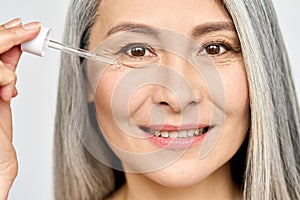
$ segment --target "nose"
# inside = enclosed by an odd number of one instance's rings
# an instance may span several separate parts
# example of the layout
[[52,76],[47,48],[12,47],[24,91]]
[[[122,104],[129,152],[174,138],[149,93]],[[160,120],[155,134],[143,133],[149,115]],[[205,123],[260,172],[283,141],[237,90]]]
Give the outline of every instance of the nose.
[[180,58],[173,56],[169,56],[167,60],[166,57],[163,62],[164,63],[163,68],[165,70],[160,70],[159,75],[162,79],[161,83],[156,88],[153,95],[153,102],[158,105],[163,107],[168,110],[174,112],[182,112],[187,109],[196,106],[201,102],[202,96],[200,80],[200,75],[193,69],[191,65],[184,60]]
[[173,87],[172,89],[161,86],[161,87],[157,93],[156,91],[153,97],[153,101],[157,104],[166,108],[169,110],[177,113],[182,111],[192,106],[198,105],[198,101],[195,97],[191,91],[185,91],[180,89],[180,87]]

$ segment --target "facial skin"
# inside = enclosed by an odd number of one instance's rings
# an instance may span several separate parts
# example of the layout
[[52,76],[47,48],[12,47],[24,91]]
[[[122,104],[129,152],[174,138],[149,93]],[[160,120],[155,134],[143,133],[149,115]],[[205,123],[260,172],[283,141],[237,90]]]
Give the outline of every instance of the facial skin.
[[[203,47],[209,43],[211,49],[203,48],[199,54],[208,53],[214,63],[221,80],[225,99],[224,114],[222,123],[213,120],[214,108],[219,106],[217,100],[213,98],[210,89],[214,86],[208,86],[203,78],[191,64],[175,55],[168,53],[162,53],[151,49],[143,57],[159,57],[162,64],[178,74],[187,82],[193,93],[172,91],[163,85],[159,84],[136,86],[136,90],[132,91],[128,102],[128,110],[130,119],[138,126],[143,126],[168,124],[172,128],[186,125],[191,126],[202,124],[214,125],[213,130],[220,130],[220,135],[214,147],[205,158],[199,160],[199,155],[203,142],[198,143],[185,151],[179,158],[161,168],[147,173],[126,173],[126,185],[112,198],[121,199],[240,199],[239,189],[234,184],[231,177],[229,162],[232,156],[236,153],[246,136],[249,125],[249,102],[246,75],[237,35],[234,29],[224,27],[219,30],[205,32],[201,34],[195,34],[197,28],[208,24],[213,25],[223,23],[232,24],[232,21],[226,10],[219,2],[212,0],[175,1],[171,0],[158,1],[132,0],[128,1],[116,0],[105,0],[100,3],[99,11],[100,15],[96,19],[90,35],[90,49],[94,49],[99,44],[108,38],[129,31],[128,26],[119,26],[123,24],[137,24],[156,29],[170,30],[190,38]],[[99,126],[109,144],[120,158],[125,170],[137,169],[144,166],[139,164],[133,164],[132,160],[120,153],[120,149],[133,154],[158,152],[161,148],[147,139],[137,137],[139,133],[125,133],[119,127],[113,112],[114,93],[123,79],[135,69],[125,67],[121,70],[114,67],[109,67],[102,74],[98,83],[95,96],[95,102]],[[185,120],[181,117],[192,110],[199,112],[198,117],[193,118],[189,117]],[[215,48],[220,48],[221,52],[213,56]],[[159,114],[155,113],[163,110],[163,117]],[[157,159],[166,159],[158,156]]]

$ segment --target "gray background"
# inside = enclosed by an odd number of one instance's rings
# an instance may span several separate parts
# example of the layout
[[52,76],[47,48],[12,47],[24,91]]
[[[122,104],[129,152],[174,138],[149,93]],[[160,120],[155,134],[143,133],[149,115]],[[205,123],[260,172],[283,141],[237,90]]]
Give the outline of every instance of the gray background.
[[[53,199],[53,190],[52,185],[53,181],[52,170],[53,135],[57,85],[59,65],[59,52],[49,50],[45,57],[41,58],[26,54],[22,56],[17,72],[18,78],[17,86],[19,91],[18,97],[13,100],[14,143],[16,148],[19,161],[19,173],[17,178],[10,193],[9,199],[14,200],[26,199],[37,200],[41,200]],[[58,41],[61,41],[66,13],[69,0],[1,0],[0,13],[0,22],[1,24],[13,18],[21,17],[24,22],[35,21],[40,21],[45,26],[52,28],[51,38]],[[278,0],[274,0],[282,30],[290,56],[299,97],[300,98],[300,15],[299,11],[300,5],[300,0],[292,0],[286,1]]]

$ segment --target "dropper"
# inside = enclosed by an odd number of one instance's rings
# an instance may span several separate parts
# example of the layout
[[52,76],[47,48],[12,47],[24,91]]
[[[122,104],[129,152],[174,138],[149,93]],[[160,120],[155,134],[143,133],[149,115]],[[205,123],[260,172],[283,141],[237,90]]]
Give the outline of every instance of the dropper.
[[32,40],[22,44],[21,46],[21,50],[32,54],[40,56],[44,56],[46,52],[47,48],[50,48],[62,51],[63,52],[79,56],[80,57],[95,61],[102,62],[109,64],[115,64],[115,63],[114,59],[105,57],[105,56],[100,55],[88,52],[88,51],[79,48],[75,48],[49,39],[50,29],[42,26],[40,32],[38,36]]

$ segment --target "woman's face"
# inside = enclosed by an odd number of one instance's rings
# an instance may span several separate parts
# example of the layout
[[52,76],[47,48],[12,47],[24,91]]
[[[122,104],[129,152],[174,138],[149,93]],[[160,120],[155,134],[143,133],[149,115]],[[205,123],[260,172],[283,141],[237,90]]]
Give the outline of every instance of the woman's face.
[[224,7],[216,0],[203,0],[177,1],[169,0],[159,1],[133,0],[128,1],[118,0],[103,0],[99,7],[99,14],[92,29],[90,37],[90,50],[107,41],[111,45],[107,51],[131,63],[145,62],[152,65],[141,69],[127,67],[121,69],[111,65],[101,72],[97,85],[94,98],[99,126],[109,145],[121,160],[125,171],[141,172],[147,177],[154,181],[167,186],[189,186],[200,182],[224,166],[237,151],[244,140],[249,126],[249,105],[246,75],[238,38],[232,20]]

